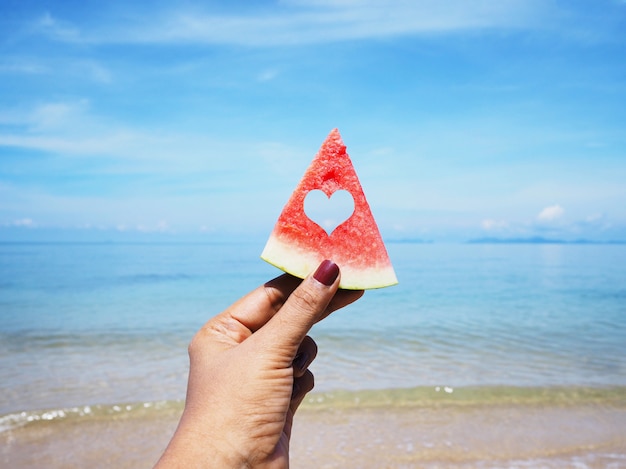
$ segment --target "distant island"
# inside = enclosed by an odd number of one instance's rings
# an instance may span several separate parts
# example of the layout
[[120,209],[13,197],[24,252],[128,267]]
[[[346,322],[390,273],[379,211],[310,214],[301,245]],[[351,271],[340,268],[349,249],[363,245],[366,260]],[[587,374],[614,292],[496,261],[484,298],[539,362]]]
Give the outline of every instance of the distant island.
[[[448,242],[464,244],[546,244],[569,245],[626,245],[626,240],[602,240],[580,239],[569,240],[554,238],[549,238],[538,236],[530,237],[508,238],[485,237],[472,239],[464,241],[448,241]],[[396,244],[434,244],[446,241],[440,241],[428,239],[414,238],[406,237],[408,238],[391,238],[386,240],[386,242]]]
[[535,237],[519,238],[497,238],[489,237],[473,239],[466,242],[469,244],[574,244],[578,245],[591,244],[626,244],[626,241],[620,240],[605,240],[607,241],[598,240],[580,239],[572,240],[556,239],[533,236]]

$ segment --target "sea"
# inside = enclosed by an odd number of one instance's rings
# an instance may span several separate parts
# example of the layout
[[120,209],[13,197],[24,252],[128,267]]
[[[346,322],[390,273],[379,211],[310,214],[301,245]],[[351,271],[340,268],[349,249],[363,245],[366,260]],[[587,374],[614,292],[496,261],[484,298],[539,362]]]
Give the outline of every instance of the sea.
[[[320,350],[311,368],[317,380],[311,404],[348,405],[363,401],[394,403],[429,401],[441,396],[484,404],[513,400],[623,402],[626,396],[626,244],[521,244],[388,242],[387,247],[400,283],[393,287],[367,291],[361,299],[317,324],[310,333]],[[180,407],[184,399],[188,368],[187,345],[194,334],[207,320],[252,289],[282,273],[259,258],[265,241],[173,243],[0,243],[0,433],[41,422],[113,417],[118,414],[156,412],[169,407]]]

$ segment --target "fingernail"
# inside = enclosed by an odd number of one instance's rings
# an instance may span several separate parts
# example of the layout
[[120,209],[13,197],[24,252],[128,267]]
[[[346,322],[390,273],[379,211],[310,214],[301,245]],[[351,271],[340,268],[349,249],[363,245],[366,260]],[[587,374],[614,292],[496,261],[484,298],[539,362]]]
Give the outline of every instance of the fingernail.
[[298,379],[294,379],[293,385],[292,388],[292,399],[293,397],[294,396],[298,396],[301,390],[301,385]]
[[308,354],[301,352],[299,352],[295,357],[293,361],[293,366],[297,368],[299,370],[303,370],[305,369],[308,362]]
[[320,265],[316,271],[313,276],[316,280],[325,285],[330,286],[334,283],[337,278],[339,274],[339,267],[333,262],[329,260],[324,260]]

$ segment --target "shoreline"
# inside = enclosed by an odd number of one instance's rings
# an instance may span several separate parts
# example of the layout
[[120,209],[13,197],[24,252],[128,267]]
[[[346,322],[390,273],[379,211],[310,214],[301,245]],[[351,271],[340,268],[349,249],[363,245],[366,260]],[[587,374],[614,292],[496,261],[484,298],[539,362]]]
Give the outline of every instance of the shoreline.
[[[534,387],[497,385],[499,386],[470,386],[455,388],[448,386],[423,386],[404,388],[323,391],[313,391],[305,399],[300,407],[300,411],[349,410],[409,408],[413,407],[425,408],[499,406],[516,405],[564,407],[582,405],[594,405],[626,408],[626,386],[619,385],[598,387],[586,386],[556,386]],[[38,425],[53,425],[58,423],[113,419],[125,419],[159,417],[181,413],[184,405],[184,399],[141,402],[127,402],[102,404],[86,404],[74,406],[41,409],[21,410],[0,414],[0,433],[27,426]]]
[[[448,386],[423,386],[404,388],[323,391],[312,391],[300,405],[300,411],[351,410],[419,408],[468,408],[486,406],[509,406],[523,405],[539,407],[544,406],[564,407],[592,405],[626,408],[626,386],[619,385],[598,387],[584,386],[557,386],[535,387],[498,385],[500,386],[471,386],[455,388]],[[181,414],[184,404],[184,399],[154,401],[89,404],[67,407],[21,410],[0,414],[0,433],[27,426],[63,424],[69,422],[95,421],[160,417]]]
[[[438,393],[432,388],[380,392],[334,393],[313,393],[297,413],[292,440],[292,466],[305,469],[358,467],[363,468],[391,468],[548,467],[626,467],[626,387],[607,389],[585,389],[517,390],[524,398],[499,388],[488,389],[489,399],[476,399],[477,389],[460,389],[431,399],[426,394]],[[155,463],[172,435],[182,410],[182,401],[172,401],[159,407],[137,405],[128,409],[118,406],[93,406],[90,417],[78,416],[35,421],[0,433],[0,467],[37,467],[44,463],[47,468],[146,468]]]

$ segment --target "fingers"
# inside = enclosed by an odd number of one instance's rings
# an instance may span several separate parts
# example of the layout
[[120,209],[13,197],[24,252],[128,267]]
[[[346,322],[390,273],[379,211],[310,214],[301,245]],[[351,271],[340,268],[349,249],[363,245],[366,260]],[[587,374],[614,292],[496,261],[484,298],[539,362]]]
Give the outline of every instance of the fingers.
[[364,292],[363,290],[338,290],[327,307],[325,313],[318,319],[320,320],[324,319],[333,312],[342,308],[354,302],[363,296]]
[[340,277],[339,267],[331,261],[323,261],[313,275],[308,276],[291,294],[277,313],[268,321],[266,325],[255,334],[257,340],[264,341],[284,357],[288,361],[287,365],[291,365],[292,360],[299,346],[302,342],[313,324],[322,318],[333,297],[337,291]]
[[294,358],[292,367],[295,379],[296,378],[302,377],[316,356],[317,354],[317,346],[314,340],[310,336],[306,336],[303,340]]
[[217,321],[223,322],[236,321],[242,325],[251,333],[255,332],[267,323],[282,306],[289,296],[298,286],[303,280],[288,274],[284,274],[257,288],[234,303],[224,311],[208,322]]
[[[276,308],[275,312],[278,311],[287,300],[291,294],[300,284],[302,280],[288,274],[284,274],[266,283],[263,287],[267,295],[271,300],[272,305]],[[318,320],[322,320],[333,312],[345,307],[359,299],[364,294],[364,290],[337,290],[327,307],[325,312]],[[265,322],[259,326],[260,328]],[[251,329],[254,331],[257,329]]]
[[289,411],[285,423],[284,430],[289,440],[292,432],[294,414],[304,399],[308,392],[312,390],[314,386],[314,375],[307,369],[303,376],[294,379],[292,394],[289,406]]
[[293,290],[300,284],[302,280],[287,274],[284,274],[254,290],[234,303],[224,311],[207,321],[194,338],[191,345],[199,343],[211,348],[208,352],[228,349],[241,343],[254,332],[262,327],[281,307]]
[[291,400],[290,403],[290,409],[294,414],[300,405],[304,399],[307,393],[311,391],[314,387],[314,376],[309,370],[305,370],[307,371],[301,377],[294,379],[294,382]]
[[[284,274],[266,283],[245,296],[230,307],[223,313],[228,315],[244,325],[253,333],[266,324],[284,304],[297,287],[304,281],[289,274]],[[363,291],[339,290],[331,300],[323,317],[355,301],[363,295]]]
[[[263,327],[283,306],[298,287],[309,280],[303,280],[288,274],[283,274],[249,293],[218,315],[209,320],[199,332],[198,337],[209,338],[213,348],[221,350],[230,348],[242,342],[255,332]],[[341,290],[337,291],[335,286],[327,286],[317,281],[322,289],[331,289],[335,292],[322,314],[315,312],[315,321],[319,321],[333,312],[350,304],[355,301],[363,295],[363,291]],[[309,285],[308,290],[312,290]]]

